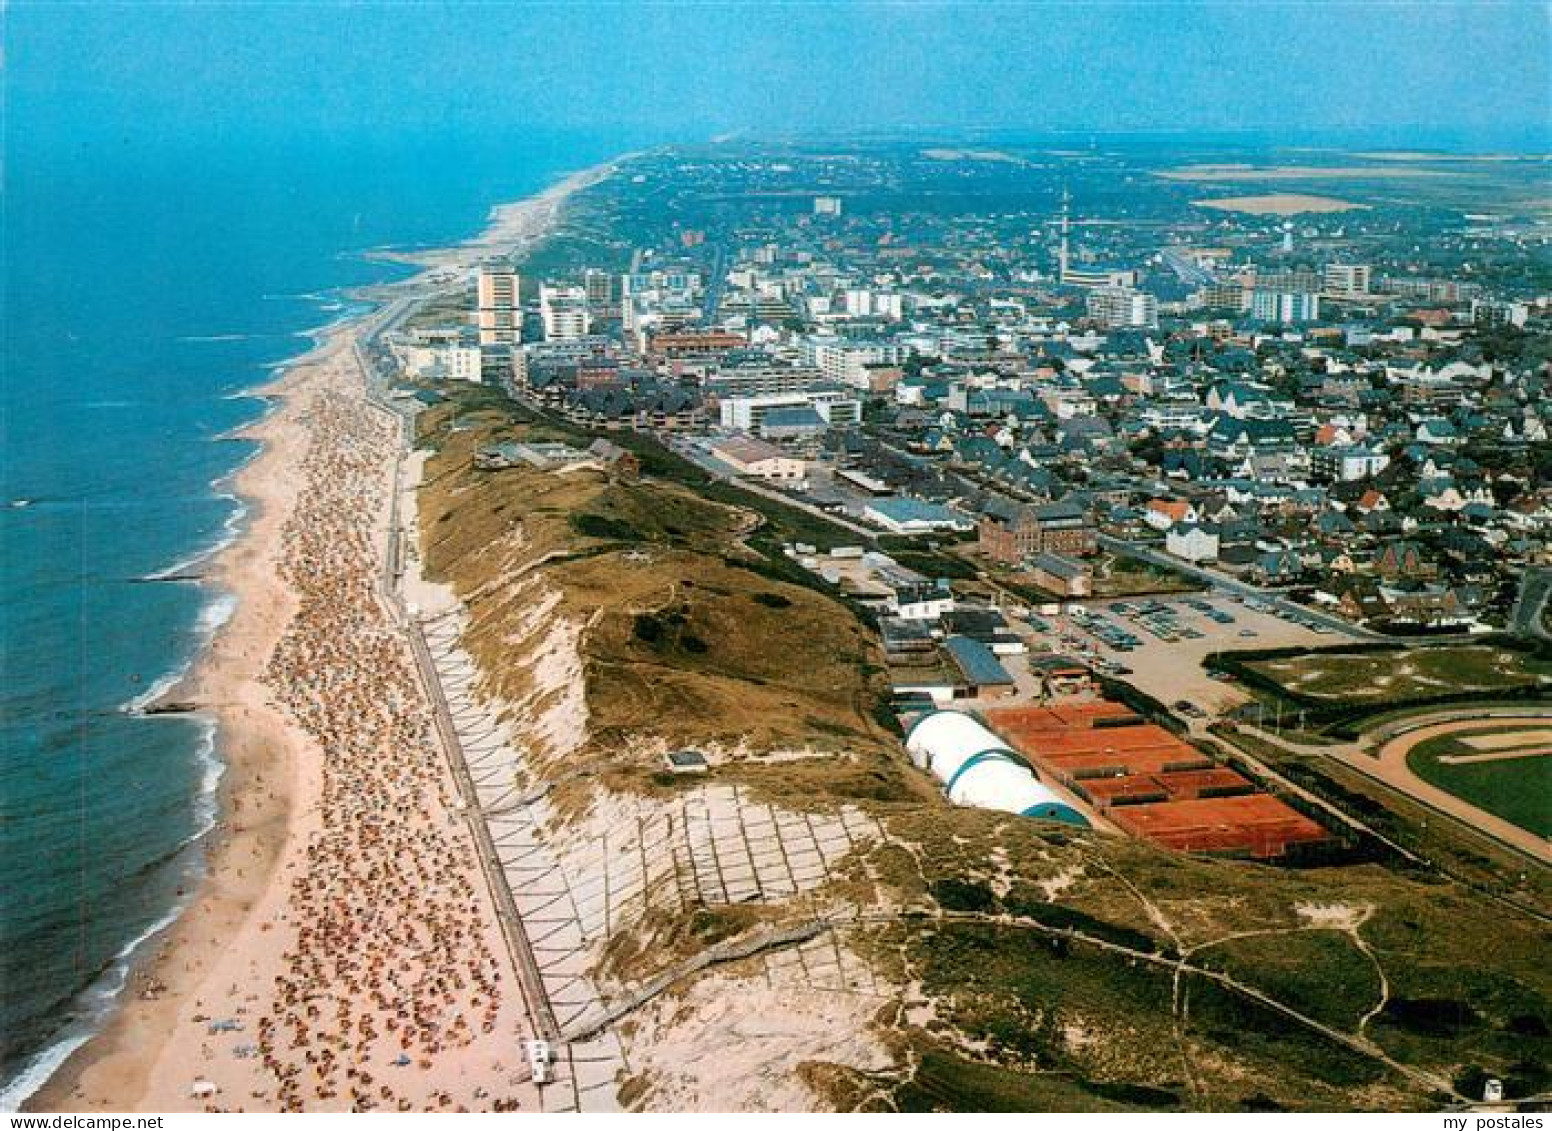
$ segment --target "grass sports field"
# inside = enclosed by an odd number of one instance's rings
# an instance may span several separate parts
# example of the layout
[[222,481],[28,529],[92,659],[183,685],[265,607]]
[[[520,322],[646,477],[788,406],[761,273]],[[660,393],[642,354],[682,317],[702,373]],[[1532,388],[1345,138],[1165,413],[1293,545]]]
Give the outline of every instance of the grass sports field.
[[1419,777],[1475,805],[1539,835],[1552,836],[1552,730],[1543,723],[1516,726],[1484,723],[1482,729],[1456,733],[1422,742],[1408,755],[1408,765]]
[[1348,654],[1328,653],[1263,660],[1247,666],[1275,681],[1287,691],[1314,698],[1359,703],[1397,702],[1454,693],[1503,692],[1546,681],[1552,673],[1552,665],[1511,650],[1488,645],[1464,645]]

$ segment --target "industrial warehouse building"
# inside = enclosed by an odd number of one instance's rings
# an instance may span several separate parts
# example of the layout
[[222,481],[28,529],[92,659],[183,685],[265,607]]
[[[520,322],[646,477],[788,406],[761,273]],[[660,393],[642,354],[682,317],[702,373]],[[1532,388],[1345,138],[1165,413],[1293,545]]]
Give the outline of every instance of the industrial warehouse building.
[[1028,762],[977,720],[963,712],[940,710],[921,717],[912,727],[905,743],[914,763],[943,781],[946,795],[955,804],[995,810],[1087,827],[1087,820],[1040,781]]
[[717,444],[711,449],[714,456],[740,474],[776,482],[800,482],[806,476],[806,466],[803,460],[791,456],[778,447],[757,439],[734,438]]

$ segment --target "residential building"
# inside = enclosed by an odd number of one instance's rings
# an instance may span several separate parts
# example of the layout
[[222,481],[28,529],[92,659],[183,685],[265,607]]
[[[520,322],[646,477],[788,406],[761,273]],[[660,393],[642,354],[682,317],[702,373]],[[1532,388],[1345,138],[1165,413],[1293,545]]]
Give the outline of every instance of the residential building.
[[1288,325],[1314,322],[1319,319],[1320,299],[1318,294],[1305,292],[1264,290],[1259,287],[1253,292],[1250,313],[1252,318],[1258,321]]
[[515,345],[521,341],[522,316],[520,298],[520,276],[510,267],[486,266],[478,274],[476,320],[479,344],[484,345]]
[[1344,298],[1355,298],[1369,295],[1371,290],[1371,269],[1369,265],[1338,263],[1330,263],[1324,269],[1322,290],[1328,295]]
[[745,396],[726,397],[719,401],[719,417],[722,427],[758,433],[767,414],[780,409],[811,406],[830,427],[845,427],[858,424],[861,420],[862,404],[849,389],[829,385],[818,385],[801,391]]
[[995,500],[986,506],[978,521],[978,549],[991,560],[1010,565],[1020,564],[1035,554],[1051,552],[1069,555],[1093,554],[1097,548],[1097,531],[1084,509],[1072,503],[1060,502],[1035,506],[1018,504],[1003,500]]
[[881,365],[896,365],[902,360],[903,350],[899,345],[888,342],[814,338],[807,341],[805,348],[807,358],[827,379],[857,389],[868,390],[870,386],[870,367]]
[[1166,532],[1165,549],[1173,556],[1195,563],[1217,560],[1220,546],[1220,536],[1217,529],[1194,523],[1179,523],[1171,526]]
[[1361,445],[1334,445],[1313,448],[1311,455],[1311,467],[1316,474],[1340,482],[1354,482],[1369,478],[1380,473],[1390,464],[1390,457],[1383,452]]
[[1101,286],[1093,288],[1086,297],[1087,315],[1106,328],[1152,328],[1158,326],[1158,300],[1151,294],[1128,287]]
[[540,287],[540,314],[546,341],[564,341],[580,339],[588,335],[591,327],[586,291],[578,285],[546,285]]

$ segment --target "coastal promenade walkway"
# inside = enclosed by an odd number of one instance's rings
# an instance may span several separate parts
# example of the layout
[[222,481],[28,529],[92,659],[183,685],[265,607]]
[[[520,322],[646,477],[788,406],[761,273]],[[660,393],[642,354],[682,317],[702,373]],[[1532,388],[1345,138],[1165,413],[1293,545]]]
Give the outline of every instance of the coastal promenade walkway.
[[537,1087],[543,1111],[616,1111],[616,1079],[626,1066],[618,1037],[611,1031],[599,1034],[590,1042],[565,1043],[544,966],[480,805],[479,794],[446,690],[421,624],[406,603],[402,584],[411,530],[405,529],[403,495],[415,487],[404,483],[404,459],[413,442],[414,410],[391,399],[385,392],[388,374],[379,370],[370,357],[371,348],[380,337],[401,323],[417,306],[422,296],[405,296],[376,313],[353,338],[353,354],[363,380],[368,404],[395,419],[401,431],[392,471],[391,502],[381,546],[378,586],[383,602],[405,635],[434,716],[436,730],[462,800],[461,805],[521,989],[533,1034],[549,1043],[553,1060],[549,1083]]

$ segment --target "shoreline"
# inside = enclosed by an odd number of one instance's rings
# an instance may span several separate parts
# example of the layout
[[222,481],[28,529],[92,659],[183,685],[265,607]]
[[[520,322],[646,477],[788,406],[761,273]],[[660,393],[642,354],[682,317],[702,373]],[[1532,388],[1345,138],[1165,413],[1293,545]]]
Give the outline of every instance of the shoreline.
[[[310,803],[319,794],[321,750],[264,683],[265,668],[298,616],[298,593],[280,577],[287,523],[296,512],[304,489],[297,474],[308,451],[307,413],[314,397],[341,394],[366,407],[368,375],[355,373],[354,347],[393,304],[381,302],[308,333],[313,347],[278,366],[275,377],[240,394],[269,402],[258,418],[226,438],[257,441],[256,453],[221,478],[244,510],[238,536],[201,558],[202,583],[212,587],[212,605],[231,600],[235,606],[182,675],[144,708],[192,701],[195,716],[212,722],[219,773],[212,824],[190,848],[204,857],[192,895],[133,946],[108,1019],[72,1049],[21,1103],[20,1111],[175,1109],[180,1096],[167,1088],[165,1061],[181,1042],[185,1059],[211,1042],[193,1042],[187,1021],[198,1020],[211,979],[230,963],[233,937],[252,935],[261,911],[285,920],[286,879],[318,825]],[[461,245],[419,256],[420,273],[376,289],[414,301],[450,284],[444,273],[467,275],[484,259],[511,253],[551,233],[569,196],[612,175],[625,155],[568,175],[532,197],[494,207],[486,229]],[[202,1107],[185,1095],[182,1106]],[[53,1043],[76,1040],[61,1033]]]

